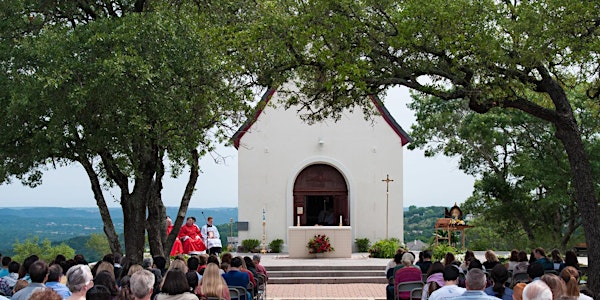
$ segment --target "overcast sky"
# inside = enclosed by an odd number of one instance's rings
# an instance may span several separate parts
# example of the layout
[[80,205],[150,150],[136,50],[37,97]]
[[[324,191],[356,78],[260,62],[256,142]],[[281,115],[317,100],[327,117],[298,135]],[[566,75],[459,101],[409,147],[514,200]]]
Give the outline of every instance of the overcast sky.
[[[405,147],[404,156],[404,206],[442,206],[451,207],[456,202],[460,204],[472,193],[474,179],[460,171],[457,166],[457,159],[440,156],[432,158],[425,158],[421,150],[408,151]],[[27,187],[16,181],[9,185],[0,185],[0,207],[50,206],[57,207],[92,207],[96,206],[87,176],[82,168],[76,165],[45,172],[42,185],[34,189]],[[217,164],[209,157],[202,158],[201,165],[202,172],[196,185],[196,189],[189,206],[196,208],[223,207],[237,207],[237,150],[232,147],[222,147],[218,153],[227,157],[226,164]],[[415,119],[414,115],[405,105],[411,100],[407,90],[403,88],[396,88],[389,91],[384,101],[387,108],[407,133]],[[163,197],[166,206],[178,206],[185,186],[187,174],[185,172],[180,180],[165,177]],[[105,191],[105,197],[109,206],[119,206],[118,202],[119,194],[118,190]],[[390,193],[394,192],[392,184],[390,186]]]

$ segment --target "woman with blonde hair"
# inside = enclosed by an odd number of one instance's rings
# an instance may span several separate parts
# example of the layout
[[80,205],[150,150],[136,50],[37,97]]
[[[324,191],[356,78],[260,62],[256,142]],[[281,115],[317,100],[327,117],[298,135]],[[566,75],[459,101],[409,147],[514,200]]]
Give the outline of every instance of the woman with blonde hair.
[[579,274],[578,270],[571,266],[567,266],[562,270],[560,274],[560,278],[565,282],[566,286],[566,296],[577,297],[576,299],[581,300],[590,300],[594,299],[590,297],[581,293],[579,289]]
[[498,258],[494,251],[492,250],[487,250],[485,253],[485,255],[486,261],[482,263],[486,270],[490,270],[490,271],[499,263],[500,263]]
[[141,265],[137,264],[133,264],[129,269],[127,275],[130,276],[134,274],[139,271],[144,270],[144,269]]
[[188,272],[188,268],[186,262],[183,260],[179,259],[175,259],[170,265],[168,269],[169,270],[179,270],[183,272],[184,274]]
[[223,278],[220,274],[219,267],[213,263],[209,263],[205,269],[204,274],[200,282],[200,297],[218,297],[222,299],[230,300],[231,299],[227,284],[226,283]]
[[97,263],[96,263],[92,269],[92,273],[94,277],[99,273],[102,271],[107,271],[111,274],[112,274],[113,279],[116,281],[114,270],[114,265],[109,262],[105,261],[101,261]]

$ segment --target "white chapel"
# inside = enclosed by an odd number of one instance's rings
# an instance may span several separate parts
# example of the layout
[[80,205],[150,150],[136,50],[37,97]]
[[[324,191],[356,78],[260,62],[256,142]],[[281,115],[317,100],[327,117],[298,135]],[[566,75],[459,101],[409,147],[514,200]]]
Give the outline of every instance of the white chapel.
[[369,99],[377,113],[367,120],[360,108],[352,112],[344,111],[341,119],[336,122],[328,120],[310,125],[301,120],[295,108],[285,109],[281,103],[284,94],[277,89],[270,89],[264,95],[253,118],[249,119],[232,138],[238,151],[238,222],[239,240],[250,239],[266,240],[266,244],[275,239],[284,239],[284,251],[288,251],[291,257],[309,257],[305,242],[317,234],[327,234],[336,250],[326,255],[332,257],[348,257],[355,250],[354,239],[367,238],[373,243],[387,237],[403,240],[403,148],[411,139],[389,113],[381,101],[373,95]]

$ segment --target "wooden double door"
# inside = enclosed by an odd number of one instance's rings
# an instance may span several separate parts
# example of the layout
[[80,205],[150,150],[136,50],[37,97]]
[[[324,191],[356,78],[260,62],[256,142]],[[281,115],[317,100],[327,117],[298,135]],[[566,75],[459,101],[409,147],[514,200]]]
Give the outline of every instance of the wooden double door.
[[330,165],[322,164],[315,164],[307,167],[297,176],[294,186],[294,225],[298,225],[297,221],[299,218],[301,226],[311,226],[315,225],[334,226],[339,226],[340,222],[345,226],[350,226],[350,221],[347,184],[344,177],[339,171]]

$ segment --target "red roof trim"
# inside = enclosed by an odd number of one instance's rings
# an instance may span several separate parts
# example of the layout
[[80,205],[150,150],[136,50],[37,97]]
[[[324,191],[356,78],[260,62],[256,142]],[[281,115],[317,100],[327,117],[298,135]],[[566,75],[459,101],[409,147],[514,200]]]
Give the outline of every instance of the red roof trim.
[[412,141],[412,139],[403,129],[396,121],[393,117],[389,112],[383,103],[378,97],[374,95],[369,96],[373,102],[378,111],[379,111],[384,119],[400,138],[403,146]]

